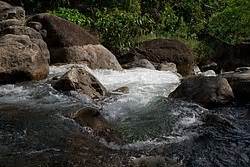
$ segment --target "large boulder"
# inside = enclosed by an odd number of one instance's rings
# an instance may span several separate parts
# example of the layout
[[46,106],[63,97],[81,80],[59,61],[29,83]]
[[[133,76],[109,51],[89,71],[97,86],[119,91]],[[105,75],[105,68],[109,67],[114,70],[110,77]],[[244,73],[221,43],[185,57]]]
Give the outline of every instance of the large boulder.
[[224,43],[220,42],[217,46],[215,52],[215,56],[214,58],[220,69],[221,69],[224,71],[232,71],[239,67],[249,67],[250,65],[250,41],[245,41],[243,42],[235,45],[231,45]]
[[25,12],[23,8],[19,7],[15,7],[5,2],[1,1],[0,2],[0,21],[5,20],[11,19],[15,19],[24,21],[25,19]]
[[72,68],[71,70],[66,73],[52,85],[56,90],[63,91],[76,91],[82,94],[84,94],[94,99],[96,98],[100,98],[103,96],[107,95],[107,91],[103,85],[92,75],[84,69],[80,68]]
[[219,105],[223,105],[232,101],[234,97],[233,91],[232,90],[228,82],[225,78],[212,76],[211,77],[199,76],[192,76],[194,77],[185,78],[177,89],[168,96],[174,98],[179,98],[183,100],[194,102],[199,104],[205,107],[211,107]]
[[29,80],[40,80],[46,78],[48,74],[49,70],[49,52],[46,43],[44,42],[40,33],[33,29],[25,26],[25,11],[20,7],[14,7],[4,2],[0,1],[0,63],[0,84],[12,83]]
[[236,100],[240,102],[249,102],[250,98],[250,67],[246,68],[239,68],[234,71],[221,74],[221,75],[227,79],[229,83],[233,90]]
[[192,54],[191,50],[183,43],[177,40],[163,39],[156,39],[154,40],[146,41],[142,43],[141,44],[138,48],[133,49],[128,53],[120,57],[119,56],[119,61],[121,64],[125,64],[129,62],[131,62],[137,59],[146,59],[150,61],[155,64],[160,64],[164,62],[170,62],[176,64],[178,72],[179,73],[185,76],[191,74],[194,61],[194,57]]
[[49,72],[48,55],[44,55],[45,51],[40,47],[36,44],[32,42],[28,35],[16,35],[8,34],[0,37],[0,84],[13,83],[21,81],[32,80],[40,80],[46,78]]
[[10,26],[9,26],[3,29],[0,33],[1,33],[0,35],[10,34],[19,35],[27,35],[32,39],[43,39],[40,33],[34,29],[29,27],[16,25],[14,25],[16,26],[12,25]]
[[50,59],[52,64],[61,63],[86,63],[89,67],[94,69],[99,68],[108,69],[121,70],[122,68],[113,54],[100,44],[96,37],[93,36],[85,30],[79,26],[56,16],[45,13],[39,14],[30,18],[28,22],[40,22],[42,25],[42,29],[46,31],[44,38],[47,44],[50,51],[51,59]]

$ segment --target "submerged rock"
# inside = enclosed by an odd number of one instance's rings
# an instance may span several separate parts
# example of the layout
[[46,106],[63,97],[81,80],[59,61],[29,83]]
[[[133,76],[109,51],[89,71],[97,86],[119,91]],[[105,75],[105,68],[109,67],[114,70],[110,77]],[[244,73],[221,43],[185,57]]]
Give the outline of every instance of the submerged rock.
[[205,107],[212,107],[218,105],[223,105],[232,101],[234,97],[233,91],[228,82],[225,78],[212,76],[208,77],[200,76],[196,76],[198,77],[191,77],[184,79],[179,87],[173,92],[168,96],[174,98],[179,98],[187,101],[191,101],[199,104]]
[[66,73],[52,85],[56,90],[63,91],[76,91],[82,94],[88,95],[89,97],[94,98],[101,98],[101,97],[106,95],[107,93],[107,91],[103,85],[91,74],[85,70],[81,68],[72,68],[71,70]]
[[95,134],[103,138],[108,142],[122,143],[122,141],[117,132],[115,132],[111,126],[105,119],[101,114],[98,109],[91,107],[86,107],[81,109],[75,113],[72,114],[72,118],[83,127],[87,126],[92,128],[93,129]]
[[228,81],[233,90],[236,100],[242,102],[249,102],[250,98],[250,69],[247,69],[250,67],[240,67],[242,68],[237,68],[235,72],[231,72],[223,73],[222,76],[226,78]]
[[112,91],[111,94],[118,94],[116,95],[124,94],[128,94],[129,92],[129,88],[127,86],[123,86],[123,87],[118,88]]
[[175,63],[177,67],[179,73],[184,76],[191,74],[194,61],[194,57],[192,54],[191,49],[190,49],[183,43],[177,40],[163,39],[156,39],[154,40],[146,41],[141,44],[138,48],[132,50],[127,54],[120,57],[119,60],[121,64],[126,64],[126,63],[134,61],[136,59],[146,59],[152,62],[153,63],[159,63],[168,62]]
[[98,109],[89,107],[87,107],[82,109],[81,109],[72,115],[72,118],[77,122],[83,126],[88,126],[95,130],[100,130],[109,129],[110,127],[108,123],[100,113]]
[[39,14],[34,16],[29,19],[28,23],[31,22],[40,22],[42,25],[42,29],[46,30],[46,34],[43,35],[46,42],[50,51],[51,57],[51,64],[62,63],[70,63],[87,64],[90,68],[95,69],[101,68],[102,69],[109,69],[120,70],[122,69],[115,56],[111,52],[101,45],[97,38],[88,33],[86,30],[77,25],[56,16],[45,13]]

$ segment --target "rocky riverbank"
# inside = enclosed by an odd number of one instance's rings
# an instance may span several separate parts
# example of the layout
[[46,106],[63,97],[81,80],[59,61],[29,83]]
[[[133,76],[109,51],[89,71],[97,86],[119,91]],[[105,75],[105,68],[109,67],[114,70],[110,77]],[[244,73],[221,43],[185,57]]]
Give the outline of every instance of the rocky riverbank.
[[163,39],[157,39],[143,42],[136,48],[131,49],[126,55],[115,56],[99,42],[98,38],[92,35],[86,30],[61,18],[45,13],[27,17],[24,10],[20,7],[14,7],[0,0],[0,151],[0,166],[6,167],[23,166],[94,166],[125,166],[138,167],[169,166],[173,167],[182,166],[237,166],[248,167],[250,163],[249,95],[248,91],[250,71],[248,67],[240,67],[234,71],[218,74],[211,70],[215,67],[207,64],[201,68],[209,71],[200,72],[195,64],[192,52],[185,44],[177,40]]

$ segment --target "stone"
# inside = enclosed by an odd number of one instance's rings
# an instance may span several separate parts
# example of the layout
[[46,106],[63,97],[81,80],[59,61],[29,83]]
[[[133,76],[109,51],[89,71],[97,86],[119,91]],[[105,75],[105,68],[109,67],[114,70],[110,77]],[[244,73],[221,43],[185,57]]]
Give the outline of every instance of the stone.
[[115,57],[111,52],[101,45],[94,45],[90,44],[88,45],[80,46],[76,46],[50,49],[50,55],[54,58],[51,58],[51,63],[54,64],[64,64],[73,63],[82,64],[86,64],[92,69],[107,69],[122,70],[121,66],[120,65]]
[[22,35],[27,35],[32,39],[43,39],[40,33],[38,32],[34,29],[29,27],[23,26],[10,26],[6,28],[1,31],[1,34],[7,34]]
[[177,88],[169,96],[169,97],[174,98],[178,98],[183,100],[197,103],[205,107],[213,107],[219,105],[224,105],[233,101],[234,95],[232,89],[229,84],[226,78],[211,76],[212,77],[198,76],[193,76],[191,77],[185,78]]
[[244,67],[245,68],[241,67],[243,68],[237,68],[236,71],[229,72],[223,73],[222,72],[221,76],[225,77],[228,81],[233,90],[235,97],[235,99],[239,102],[249,102],[250,98],[250,69],[248,70],[249,66],[248,68]]
[[15,19],[24,21],[25,19],[25,12],[23,8],[19,7],[15,7],[5,2],[1,1],[0,2],[0,21],[5,20],[11,19]]
[[24,25],[22,21],[15,19],[10,19],[6,20],[0,21],[0,32],[5,30],[7,28],[11,26],[23,26]]
[[201,71],[204,72],[209,70],[218,71],[218,64],[214,62],[210,62],[206,64],[201,66]]
[[155,70],[155,68],[153,64],[149,61],[146,59],[138,59],[140,60],[136,60],[132,62],[122,65],[123,68],[127,69],[140,67],[141,68],[145,68],[153,70]]
[[42,30],[42,24],[38,22],[35,22],[31,21],[27,23],[27,26],[32,28],[38,31]]
[[97,68],[104,69],[122,70],[121,66],[114,55],[110,51],[100,44],[98,38],[92,35],[86,30],[81,27],[80,26],[58,17],[47,13],[42,13],[44,14],[39,14],[34,16],[29,19],[27,24],[30,24],[30,22],[37,22],[41,23],[42,27],[41,31],[50,51],[51,64],[66,64],[70,63],[87,64],[90,68],[95,69]]
[[82,68],[73,68],[67,72],[59,79],[53,84],[52,85],[56,90],[63,91],[76,91],[82,94],[84,94],[94,99],[100,98],[103,96],[107,95],[107,91],[103,85],[91,74],[89,72]]
[[111,94],[116,95],[128,94],[129,92],[129,88],[127,86],[123,86],[123,87],[118,88],[112,91]]
[[191,50],[183,43],[177,40],[163,39],[157,39],[153,40],[147,41],[141,43],[139,47],[131,50],[126,54],[121,56],[118,58],[120,63],[122,64],[126,64],[130,62],[132,62],[137,59],[146,59],[150,61],[152,64],[157,63],[170,62],[176,64],[178,72],[179,73],[184,76],[190,75],[191,74],[194,62],[194,57]]
[[8,34],[0,37],[0,84],[14,83],[17,82],[31,80],[39,80],[43,79],[47,77],[49,71],[48,56],[44,54],[46,51],[47,47],[41,48],[30,40],[30,38],[26,35],[16,35]]
[[85,127],[87,127],[86,126],[91,128],[94,130],[94,134],[103,138],[108,142],[122,143],[123,142],[119,135],[111,126],[107,121],[101,114],[99,110],[99,109],[91,107],[85,107],[72,114],[71,113],[71,118],[73,119],[82,126]]
[[163,71],[170,71],[176,73],[177,73],[177,68],[175,64],[173,63],[163,62],[165,63],[161,63],[158,68],[158,70]]
[[72,115],[72,118],[82,126],[86,126],[90,127],[95,130],[101,130],[108,129],[110,128],[107,121],[104,118],[100,113],[98,109],[91,107],[85,107],[76,112]]
[[240,67],[244,67],[250,66],[250,55],[249,57],[250,49],[250,41],[244,41],[238,44],[234,45],[227,44],[220,41],[215,50],[215,54],[214,58],[213,58],[218,65],[220,69],[221,69],[224,71],[233,71],[237,68]]
[[200,69],[196,64],[193,68],[192,75],[200,75],[202,73]]
[[216,71],[210,70],[203,72],[199,75],[206,76],[216,76],[218,75],[214,72]]

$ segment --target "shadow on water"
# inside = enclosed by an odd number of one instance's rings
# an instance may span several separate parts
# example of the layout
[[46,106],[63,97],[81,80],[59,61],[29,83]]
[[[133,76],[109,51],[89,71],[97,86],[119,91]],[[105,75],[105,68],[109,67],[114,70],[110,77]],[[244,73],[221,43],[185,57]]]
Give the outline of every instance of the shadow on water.
[[32,108],[23,106],[7,106],[2,105],[0,109],[0,166],[6,167],[23,166],[27,167],[32,166],[101,166],[119,166],[123,163],[125,164],[128,160],[124,153],[111,150],[103,145],[93,136],[89,130],[80,126],[70,119],[64,117],[52,111],[46,110],[38,110],[34,111]]

